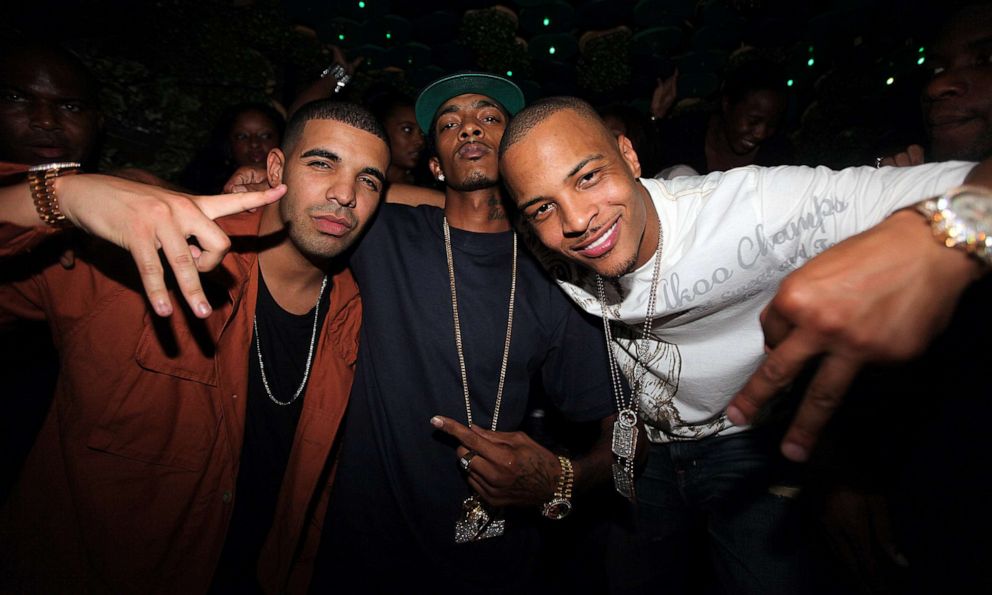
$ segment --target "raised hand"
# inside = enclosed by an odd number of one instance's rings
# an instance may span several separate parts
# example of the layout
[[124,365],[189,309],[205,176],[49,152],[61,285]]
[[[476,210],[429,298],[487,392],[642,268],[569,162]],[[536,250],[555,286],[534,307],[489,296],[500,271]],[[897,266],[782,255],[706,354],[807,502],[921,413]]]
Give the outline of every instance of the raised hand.
[[978,263],[960,251],[949,249],[936,242],[924,217],[906,209],[895,214],[875,227],[836,245],[785,278],[773,301],[763,311],[761,319],[767,346],[767,357],[731,402],[726,413],[735,424],[747,424],[770,398],[793,382],[806,365],[820,357],[818,367],[782,443],[782,453],[791,460],[804,461],[861,367],[868,362],[902,361],[921,354],[932,338],[947,325],[962,290],[982,272]]
[[[166,288],[163,265],[158,250],[162,251],[177,280],[181,292],[194,313],[201,318],[208,316],[212,310],[200,283],[199,274],[217,266],[230,247],[230,240],[213,221],[217,218],[266,205],[279,199],[285,192],[284,185],[262,192],[252,192],[204,197],[185,194],[116,177],[96,175],[79,175],[58,178],[57,190],[63,212],[72,223],[86,232],[109,241],[129,251],[138,267],[146,294],[155,312],[161,316],[169,316],[173,310]],[[195,238],[196,246],[190,243],[189,238]]]

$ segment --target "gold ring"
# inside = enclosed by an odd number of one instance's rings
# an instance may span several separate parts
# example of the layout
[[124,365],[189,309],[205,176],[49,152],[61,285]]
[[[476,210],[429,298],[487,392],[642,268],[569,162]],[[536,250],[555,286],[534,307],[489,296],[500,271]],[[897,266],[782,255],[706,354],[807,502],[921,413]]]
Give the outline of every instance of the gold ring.
[[459,463],[463,471],[468,472],[472,459],[479,454],[478,452],[473,450],[469,450],[466,454],[459,459]]

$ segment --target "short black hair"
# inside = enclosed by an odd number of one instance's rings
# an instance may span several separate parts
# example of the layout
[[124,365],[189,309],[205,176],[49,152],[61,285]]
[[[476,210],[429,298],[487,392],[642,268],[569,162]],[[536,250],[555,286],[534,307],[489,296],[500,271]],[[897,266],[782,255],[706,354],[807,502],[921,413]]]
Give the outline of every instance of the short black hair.
[[281,147],[285,152],[299,141],[306,123],[312,120],[334,120],[370,133],[381,139],[388,146],[388,137],[382,125],[368,109],[353,103],[324,99],[308,103],[299,108],[292,116],[287,124]]
[[498,153],[502,157],[509,148],[521,140],[536,126],[551,116],[563,110],[570,110],[587,119],[602,124],[602,121],[595,109],[587,102],[579,98],[567,96],[559,96],[541,99],[520,111],[509,123],[504,132]]

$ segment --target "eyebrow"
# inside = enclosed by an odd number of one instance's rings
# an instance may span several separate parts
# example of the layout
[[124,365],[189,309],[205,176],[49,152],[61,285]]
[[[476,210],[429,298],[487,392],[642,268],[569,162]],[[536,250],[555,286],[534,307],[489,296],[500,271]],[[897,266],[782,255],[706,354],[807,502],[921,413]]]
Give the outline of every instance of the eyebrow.
[[385,177],[382,171],[376,168],[368,166],[362,169],[360,173],[365,173],[377,178],[381,183],[385,183]]
[[[964,45],[965,50],[971,52],[983,50],[992,44],[992,35],[966,41]],[[935,60],[948,60],[948,55],[939,51],[939,49],[935,48],[931,55],[927,58]]]
[[[604,155],[598,153],[587,157],[579,162],[575,167],[564,176],[563,181],[567,182],[569,178],[574,176],[588,164],[593,161],[603,159]],[[537,196],[518,206],[519,211],[524,211],[530,206],[538,202],[547,200],[547,197],[543,196]]]
[[[478,99],[468,107],[479,109],[485,107],[492,107],[504,112],[503,108],[495,102],[485,99]],[[451,104],[439,111],[435,117],[435,123],[442,116],[446,114],[461,111],[461,107],[456,104]]]
[[[340,163],[342,161],[340,156],[333,152],[323,149],[317,148],[306,151],[299,156],[302,158],[311,157],[315,156],[324,158],[336,163]],[[370,166],[368,166],[361,169],[359,173],[364,173],[377,178],[381,183],[385,183],[385,176],[383,172],[377,168]]]
[[599,160],[605,157],[601,154],[595,154],[585,158],[576,165],[564,178],[565,181],[574,176],[589,163],[595,160]]
[[324,149],[317,148],[311,149],[301,154],[299,158],[313,157],[311,156],[321,157],[337,163],[341,161],[340,156],[333,152]]

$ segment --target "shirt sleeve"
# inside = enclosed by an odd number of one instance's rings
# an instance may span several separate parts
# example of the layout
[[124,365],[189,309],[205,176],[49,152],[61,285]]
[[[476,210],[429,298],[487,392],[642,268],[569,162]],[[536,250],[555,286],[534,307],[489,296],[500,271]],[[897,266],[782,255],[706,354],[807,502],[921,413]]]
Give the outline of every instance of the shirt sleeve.
[[[616,404],[612,386],[601,319],[580,312],[558,289],[554,287],[555,298],[561,300],[566,312],[553,337],[552,348],[542,370],[544,387],[554,405],[571,421],[581,422],[599,420],[616,413]],[[626,384],[620,372],[621,381],[626,392]]]
[[822,225],[834,231],[834,241],[838,241],[872,227],[897,210],[910,206],[926,198],[938,195],[955,186],[961,184],[974,165],[970,162],[948,162],[927,164],[913,167],[855,167],[837,171],[824,167],[779,167],[757,170],[756,188],[759,199],[760,219],[768,229],[782,229],[800,222],[807,227],[811,225]]

